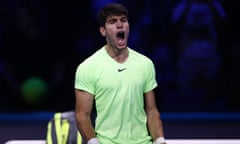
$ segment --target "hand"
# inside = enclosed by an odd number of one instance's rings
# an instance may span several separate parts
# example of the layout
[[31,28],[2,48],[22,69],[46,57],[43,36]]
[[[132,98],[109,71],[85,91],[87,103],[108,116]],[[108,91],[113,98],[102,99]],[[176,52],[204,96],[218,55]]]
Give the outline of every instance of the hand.
[[92,138],[86,143],[89,144],[100,144],[99,140],[96,138]]
[[165,137],[158,137],[158,138],[154,140],[153,144],[166,144],[166,142],[164,138]]

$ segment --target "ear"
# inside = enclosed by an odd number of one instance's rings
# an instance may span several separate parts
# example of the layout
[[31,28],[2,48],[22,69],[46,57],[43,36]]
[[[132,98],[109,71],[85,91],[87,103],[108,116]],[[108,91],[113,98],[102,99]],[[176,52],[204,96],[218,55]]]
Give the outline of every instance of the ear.
[[106,36],[105,28],[101,26],[99,29],[100,32],[102,36]]

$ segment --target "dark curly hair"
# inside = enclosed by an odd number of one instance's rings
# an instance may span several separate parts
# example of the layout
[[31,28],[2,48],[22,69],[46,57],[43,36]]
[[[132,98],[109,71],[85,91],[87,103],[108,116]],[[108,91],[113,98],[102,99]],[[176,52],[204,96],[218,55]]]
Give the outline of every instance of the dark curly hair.
[[113,16],[114,15],[118,16],[123,15],[127,17],[128,19],[128,11],[126,7],[121,4],[117,3],[111,3],[109,4],[108,4],[102,8],[99,12],[97,16],[99,24],[101,25],[99,26],[104,26],[106,21],[109,16]]

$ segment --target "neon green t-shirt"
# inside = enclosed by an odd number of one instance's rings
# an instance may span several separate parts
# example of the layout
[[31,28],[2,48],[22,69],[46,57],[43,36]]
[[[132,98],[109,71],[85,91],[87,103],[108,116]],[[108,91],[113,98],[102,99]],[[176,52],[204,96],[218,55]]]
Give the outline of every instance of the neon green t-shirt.
[[86,91],[94,95],[96,104],[97,116],[95,128],[98,138],[102,144],[151,144],[151,138],[148,132],[146,122],[147,120],[144,108],[144,93],[154,89],[157,85],[155,78],[155,71],[154,66],[151,60],[145,56],[129,48],[129,58],[123,63],[119,63],[117,62],[109,56],[104,47],[102,47],[91,56],[78,66],[76,73],[75,84],[75,88]]

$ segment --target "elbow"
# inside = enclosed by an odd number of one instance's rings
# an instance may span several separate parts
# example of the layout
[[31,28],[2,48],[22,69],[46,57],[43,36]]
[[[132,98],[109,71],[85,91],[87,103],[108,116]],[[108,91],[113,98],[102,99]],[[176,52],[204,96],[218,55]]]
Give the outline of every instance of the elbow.
[[82,112],[76,112],[76,121],[79,123],[81,123],[89,119],[90,119],[90,114]]
[[160,119],[160,114],[158,110],[156,109],[149,109],[151,110],[147,110],[147,116],[150,117],[154,117],[152,116],[156,117],[159,117]]

